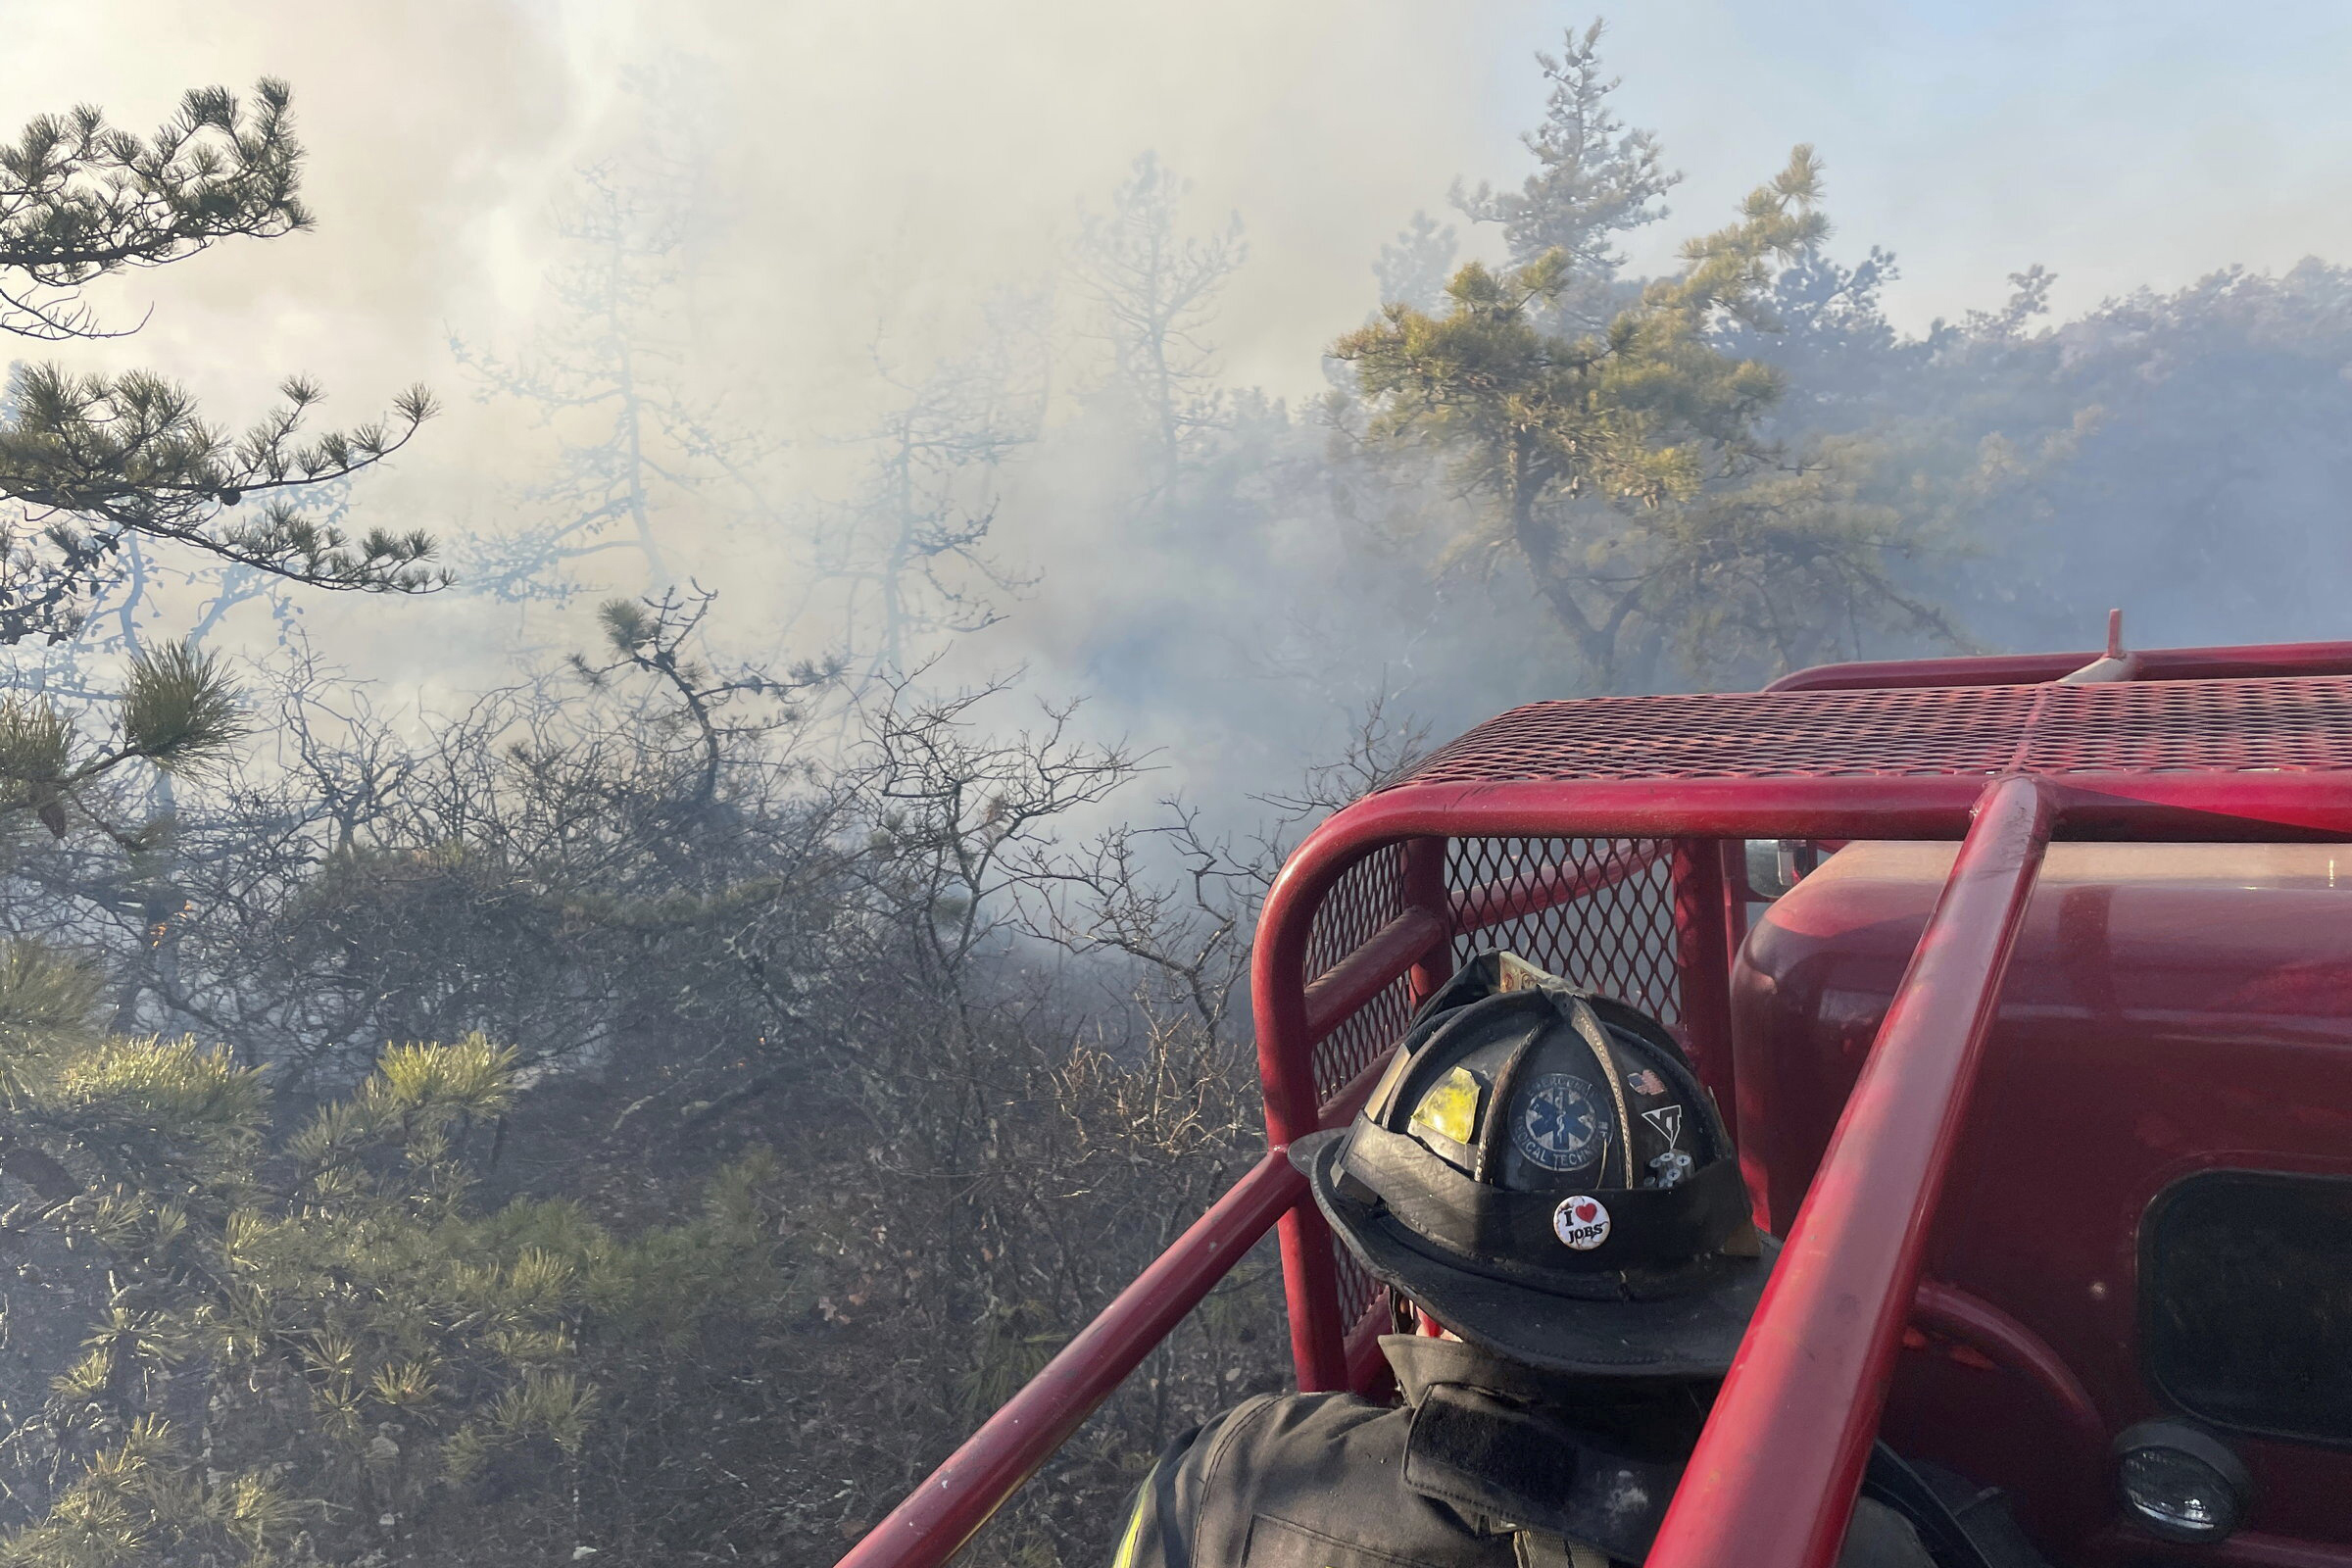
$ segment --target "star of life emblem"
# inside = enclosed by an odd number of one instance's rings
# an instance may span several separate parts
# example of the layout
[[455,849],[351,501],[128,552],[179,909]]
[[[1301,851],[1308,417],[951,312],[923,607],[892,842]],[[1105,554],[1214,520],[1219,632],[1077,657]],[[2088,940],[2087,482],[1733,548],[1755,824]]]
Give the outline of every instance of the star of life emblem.
[[1579,1169],[1598,1160],[1610,1133],[1610,1120],[1593,1086],[1576,1076],[1555,1073],[1537,1078],[1512,1129],[1514,1145],[1526,1158],[1543,1169],[1557,1171]]

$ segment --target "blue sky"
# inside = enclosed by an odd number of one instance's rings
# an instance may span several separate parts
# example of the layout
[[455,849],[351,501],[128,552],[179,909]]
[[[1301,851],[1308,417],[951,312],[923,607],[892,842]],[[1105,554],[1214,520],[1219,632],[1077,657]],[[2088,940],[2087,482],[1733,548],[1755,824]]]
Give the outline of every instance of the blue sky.
[[[399,8],[321,8],[302,0],[235,0],[185,25],[172,0],[0,1],[18,48],[0,59],[0,103],[13,112],[95,99],[138,124],[162,114],[180,85],[279,72],[297,83],[321,230],[299,245],[137,279],[134,303],[166,306],[135,351],[204,384],[283,356],[251,352],[257,330],[275,333],[345,379],[412,374],[447,329],[527,308],[544,264],[549,214],[581,163],[606,152],[618,84],[637,64],[680,51],[711,74],[712,184],[761,244],[740,289],[758,364],[797,366],[818,414],[866,368],[879,324],[904,338],[999,285],[1053,277],[1084,204],[1099,208],[1137,153],[1151,148],[1193,182],[1200,225],[1241,213],[1252,253],[1215,332],[1235,377],[1296,395],[1319,388],[1318,351],[1371,305],[1370,260],[1418,207],[1442,214],[1452,177],[1515,182],[1528,165],[1515,137],[1541,116],[1544,86],[1529,56],[1594,12],[1543,0],[1001,0],[979,7],[925,0],[413,0]],[[2057,307],[2072,313],[2143,283],[2175,288],[2230,263],[2281,270],[2308,254],[2352,259],[2352,0],[2243,5],[2221,19],[2181,0],[2029,5],[2010,0],[1630,0],[1604,9],[1624,117],[1658,133],[1685,180],[1668,219],[1635,244],[1637,266],[1665,267],[1682,237],[1725,222],[1741,194],[1806,140],[1825,158],[1838,252],[1888,246],[1903,268],[1887,306],[1907,327],[2000,302],[2007,274],[2038,261],[2058,273]],[[790,312],[765,342],[755,300],[828,299],[819,319]],[[125,51],[118,40],[161,30],[172,47]],[[214,331],[232,333],[246,352],[220,356]]]
[[[1658,130],[1688,180],[1678,195],[1674,234],[1713,219],[1798,140],[1813,141],[1826,160],[1841,250],[1887,245],[1905,268],[1890,303],[1911,323],[1993,301],[2007,272],[2039,261],[2059,273],[2058,307],[2072,311],[2142,283],[2173,287],[2231,262],[2279,270],[2308,254],[2352,259],[2352,4],[2261,4],[2223,10],[2163,0],[2144,4],[1866,3],[1861,0],[1647,0],[1612,11],[1609,49],[1628,119]],[[1498,125],[1526,118],[1530,94],[1489,106]]]

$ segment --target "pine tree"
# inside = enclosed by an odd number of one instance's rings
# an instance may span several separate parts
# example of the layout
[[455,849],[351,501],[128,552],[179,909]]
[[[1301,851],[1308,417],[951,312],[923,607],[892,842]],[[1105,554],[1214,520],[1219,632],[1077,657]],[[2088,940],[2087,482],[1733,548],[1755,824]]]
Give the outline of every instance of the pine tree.
[[[143,535],[313,587],[416,593],[446,580],[427,564],[435,547],[426,533],[369,530],[355,537],[306,503],[318,489],[377,464],[404,446],[433,410],[421,388],[397,397],[389,418],[342,430],[306,432],[321,391],[300,376],[283,383],[281,404],[235,436],[206,420],[185,389],[146,371],[78,374],[48,363],[19,367],[0,405],[0,497],[18,504],[18,522],[0,530],[0,643],[71,636],[98,591],[122,571],[126,544]],[[265,79],[249,104],[220,87],[189,91],[174,118],[147,139],[109,125],[95,107],[32,120],[15,143],[0,146],[0,332],[51,343],[111,334],[81,299],[83,286],[108,274],[183,261],[229,237],[276,239],[312,224],[298,194],[302,150],[291,129],[289,88]]]
[[666,1364],[714,1317],[758,1325],[791,1298],[774,1271],[769,1164],[756,1152],[712,1181],[702,1216],[616,1237],[568,1203],[522,1200],[486,1212],[470,1197],[513,1089],[514,1054],[481,1038],[386,1050],[370,1075],[282,1136],[272,1128],[263,1073],[191,1042],[109,1037],[92,1026],[97,975],[26,943],[0,948],[0,1172],[13,1192],[0,1236],[21,1265],[0,1296],[10,1319],[37,1326],[10,1346],[24,1374],[1,1396],[0,1472],[14,1525],[0,1540],[5,1568],[132,1568],[161,1561],[351,1561],[385,1547],[514,1561],[495,1542],[575,1528],[581,1461],[607,1406],[659,1391]]
[[247,729],[236,693],[219,660],[178,643],[135,656],[127,665],[121,699],[113,706],[111,730],[102,738],[85,737],[55,706],[38,697],[20,693],[0,698],[0,839],[33,819],[62,839],[77,821],[97,827],[126,850],[146,848],[146,834],[113,823],[89,797],[102,779],[141,763],[165,774],[201,770],[219,762]]
[[1439,308],[1454,266],[1458,240],[1452,225],[1440,226],[1426,212],[1416,211],[1409,224],[1382,249],[1373,267],[1381,303],[1401,303],[1426,313]]
[[1535,55],[1551,88],[1543,124],[1521,138],[1539,165],[1517,192],[1497,191],[1484,180],[1472,191],[1455,182],[1453,204],[1474,221],[1500,225],[1512,264],[1528,267],[1555,250],[1564,257],[1565,277],[1547,304],[1569,320],[1595,327],[1609,315],[1610,288],[1625,258],[1615,248],[1619,236],[1669,216],[1660,200],[1683,176],[1665,168],[1662,149],[1652,131],[1627,128],[1607,103],[1622,81],[1604,74],[1597,55],[1605,24],[1597,19],[1581,33],[1569,28],[1561,56]]
[[1001,562],[993,542],[1003,473],[1042,433],[1050,376],[1044,299],[1005,293],[990,303],[983,336],[971,353],[941,358],[919,376],[903,378],[888,366],[877,343],[875,361],[893,394],[891,405],[858,440],[869,455],[856,491],[844,504],[818,510],[812,530],[811,598],[827,587],[839,590],[840,646],[871,675],[914,669],[936,658],[949,639],[984,629],[1003,618],[1002,600],[1032,587],[1034,579]]
[[1498,271],[1473,262],[1454,276],[1443,315],[1397,305],[1334,346],[1375,412],[1372,434],[1393,444],[1424,443],[1451,459],[1458,477],[1494,506],[1459,545],[1465,555],[1515,554],[1602,690],[1652,679],[1670,652],[1691,669],[1788,660],[1858,617],[1887,615],[1939,627],[1935,611],[1898,591],[1879,558],[1907,544],[1900,514],[1859,508],[1829,464],[1789,458],[1762,438],[1758,423],[1783,391],[1780,377],[1762,362],[1726,355],[1712,339],[1726,318],[1770,327],[1766,294],[1782,265],[1814,249],[1827,232],[1813,152],[1800,146],[1780,175],[1748,196],[1739,222],[1687,244],[1680,274],[1651,282],[1599,331],[1571,335],[1546,330],[1546,314],[1576,282],[1576,263],[1565,248]]
[[[581,170],[578,188],[556,220],[564,253],[546,280],[553,313],[541,330],[510,356],[453,336],[452,352],[476,381],[480,399],[512,399],[531,408],[559,445],[550,472],[521,496],[527,520],[515,530],[477,541],[465,572],[472,589],[510,600],[564,599],[594,585],[666,592],[685,574],[678,557],[687,527],[726,511],[764,515],[759,469],[779,444],[735,428],[690,371],[696,355],[678,324],[687,316],[697,228],[706,220],[694,202],[694,155],[657,148],[636,162],[612,162]],[[612,553],[637,558],[625,575],[581,578],[582,565]]]

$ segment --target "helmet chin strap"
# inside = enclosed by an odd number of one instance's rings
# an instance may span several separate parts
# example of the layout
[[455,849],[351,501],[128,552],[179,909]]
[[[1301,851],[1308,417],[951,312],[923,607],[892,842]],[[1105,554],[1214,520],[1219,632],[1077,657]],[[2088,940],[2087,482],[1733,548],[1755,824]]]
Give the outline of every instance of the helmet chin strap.
[[1415,1334],[1419,1337],[1452,1341],[1459,1343],[1459,1336],[1415,1303],[1407,1301],[1406,1306],[1415,1320]]
[[1459,1342],[1459,1336],[1424,1310],[1414,1301],[1398,1293],[1392,1292],[1392,1315],[1393,1332],[1420,1337]]

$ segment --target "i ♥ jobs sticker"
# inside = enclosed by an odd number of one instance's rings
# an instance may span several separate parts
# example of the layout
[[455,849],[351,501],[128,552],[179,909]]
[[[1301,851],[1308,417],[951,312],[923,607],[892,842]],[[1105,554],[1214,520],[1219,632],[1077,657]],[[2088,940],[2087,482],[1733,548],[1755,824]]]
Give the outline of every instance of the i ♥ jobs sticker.
[[1554,1210],[1553,1227],[1559,1240],[1572,1250],[1589,1250],[1601,1245],[1609,1236],[1611,1221],[1605,1206],[1592,1197],[1577,1196],[1563,1200]]

